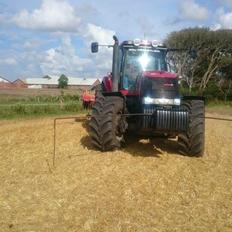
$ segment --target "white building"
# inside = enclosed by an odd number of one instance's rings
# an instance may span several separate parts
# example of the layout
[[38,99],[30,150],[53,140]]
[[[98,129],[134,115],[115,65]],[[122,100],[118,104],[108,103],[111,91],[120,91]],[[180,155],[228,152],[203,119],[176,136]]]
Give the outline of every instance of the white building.
[[[48,77],[38,78],[26,78],[25,82],[27,83],[29,89],[30,88],[58,88],[58,82],[59,76],[46,76]],[[95,78],[82,78],[72,77],[68,77],[68,88],[71,89],[88,89],[100,83],[99,79]]]

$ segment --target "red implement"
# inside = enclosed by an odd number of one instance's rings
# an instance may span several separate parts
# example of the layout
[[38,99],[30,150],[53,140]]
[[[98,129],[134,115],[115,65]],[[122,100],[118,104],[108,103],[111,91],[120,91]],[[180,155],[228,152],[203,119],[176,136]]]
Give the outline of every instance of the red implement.
[[84,107],[86,109],[90,108],[95,101],[95,95],[90,93],[86,90],[82,95],[83,108]]

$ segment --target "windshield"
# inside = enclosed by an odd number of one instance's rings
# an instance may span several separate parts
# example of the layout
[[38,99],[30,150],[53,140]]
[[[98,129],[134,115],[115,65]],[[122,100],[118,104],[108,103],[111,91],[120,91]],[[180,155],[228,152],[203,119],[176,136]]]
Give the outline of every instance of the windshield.
[[122,67],[123,89],[132,90],[134,90],[136,86],[136,82],[137,78],[141,72],[146,71],[167,71],[167,68],[164,51],[160,50],[154,50],[138,49],[130,48],[125,50],[124,57],[124,62]]

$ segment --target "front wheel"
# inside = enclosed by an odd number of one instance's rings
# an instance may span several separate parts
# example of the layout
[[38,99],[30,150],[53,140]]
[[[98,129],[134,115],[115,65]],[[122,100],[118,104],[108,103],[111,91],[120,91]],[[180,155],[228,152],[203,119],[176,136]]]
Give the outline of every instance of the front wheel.
[[93,145],[103,151],[108,151],[120,148],[124,142],[124,134],[126,130],[127,126],[126,120],[122,115],[124,108],[124,100],[120,97],[106,97],[100,96],[102,97],[97,98],[93,108],[92,114],[89,126],[90,126],[90,134],[92,141]]
[[204,101],[200,100],[188,100],[190,101],[185,101],[183,104],[183,108],[187,110],[189,114],[188,130],[186,132],[179,134],[178,138],[178,142],[180,146],[180,152],[183,154],[191,156],[203,156],[204,152],[205,134],[205,110]]

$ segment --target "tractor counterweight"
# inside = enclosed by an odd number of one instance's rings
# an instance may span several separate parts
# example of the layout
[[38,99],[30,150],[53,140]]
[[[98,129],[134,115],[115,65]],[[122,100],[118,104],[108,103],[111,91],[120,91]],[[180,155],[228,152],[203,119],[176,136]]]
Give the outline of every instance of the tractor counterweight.
[[173,108],[175,109],[162,109],[158,108],[155,106],[148,106],[144,108],[144,115],[150,113],[154,115],[150,116],[145,116],[143,119],[143,129],[151,129],[156,131],[168,133],[173,132],[187,131],[188,127],[188,122],[189,118],[188,113],[186,110]]

